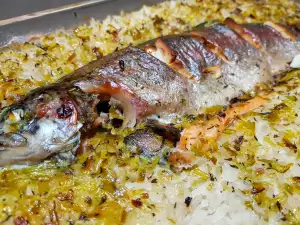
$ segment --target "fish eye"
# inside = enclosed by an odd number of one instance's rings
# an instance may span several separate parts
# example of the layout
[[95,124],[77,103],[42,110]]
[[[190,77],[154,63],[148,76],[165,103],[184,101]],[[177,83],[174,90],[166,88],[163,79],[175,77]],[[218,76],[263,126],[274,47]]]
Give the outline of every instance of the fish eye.
[[70,117],[72,115],[74,110],[73,109],[70,105],[64,104],[62,104],[61,107],[56,110],[56,112],[58,116],[58,118],[63,119]]
[[28,125],[25,127],[24,126],[24,130],[25,130],[30,133],[34,135],[39,130],[40,126],[39,126],[37,118],[34,118],[34,119],[30,121]]

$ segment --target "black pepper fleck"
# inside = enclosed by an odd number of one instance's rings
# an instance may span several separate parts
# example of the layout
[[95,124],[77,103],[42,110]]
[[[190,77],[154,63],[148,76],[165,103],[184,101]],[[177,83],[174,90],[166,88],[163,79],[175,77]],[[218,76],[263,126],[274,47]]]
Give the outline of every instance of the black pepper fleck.
[[235,97],[230,100],[230,104],[234,104],[237,103],[241,101],[238,97]]
[[223,118],[226,116],[226,113],[222,112],[219,112],[218,115],[219,116]]
[[192,197],[188,197],[184,199],[186,200],[184,201],[186,205],[186,207],[189,207],[191,203],[192,199]]
[[87,196],[84,201],[86,201],[84,202],[90,205],[92,204],[92,199],[88,196]]
[[86,220],[87,218],[87,216],[85,212],[84,212],[80,214],[79,220]]
[[105,203],[107,199],[106,195],[105,194],[102,198],[101,196],[100,203],[101,204]]
[[120,70],[123,72],[125,69],[125,62],[122,60],[120,60],[119,63]]
[[279,211],[283,210],[282,209],[281,203],[278,201],[276,201],[276,205]]
[[214,176],[210,173],[209,172],[210,179],[211,181],[215,181],[215,180]]
[[157,179],[155,178],[150,182],[153,183],[157,183]]

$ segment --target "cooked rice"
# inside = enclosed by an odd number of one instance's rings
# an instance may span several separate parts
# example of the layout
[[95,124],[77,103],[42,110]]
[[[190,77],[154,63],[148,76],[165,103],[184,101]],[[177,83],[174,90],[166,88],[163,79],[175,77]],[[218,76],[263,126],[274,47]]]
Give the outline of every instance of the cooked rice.
[[[95,150],[83,155],[71,166],[67,166],[48,161],[40,165],[25,167],[7,167],[2,170],[0,184],[0,221],[10,224],[28,220],[32,224],[223,224],[300,224],[300,137],[300,73],[294,73],[286,78],[286,82],[275,88],[273,96],[268,105],[240,118],[224,132],[217,144],[218,150],[204,157],[200,151],[196,168],[176,174],[166,165],[158,165],[158,159],[154,157],[149,161],[122,150],[121,137],[100,133],[90,140],[90,145]],[[168,1],[154,7],[146,7],[136,12],[109,17],[101,23],[92,19],[89,24],[70,31],[58,31],[49,35],[35,38],[28,43],[9,46],[0,53],[0,67],[1,83],[0,100],[3,105],[10,104],[33,88],[50,83],[95,59],[99,55],[104,55],[132,44],[137,44],[161,35],[179,33],[207,20],[222,19],[230,16],[238,22],[256,22],[271,20],[285,24],[294,24],[300,22],[299,7],[293,1],[275,0],[255,1],[229,0],[223,1],[211,0]]]

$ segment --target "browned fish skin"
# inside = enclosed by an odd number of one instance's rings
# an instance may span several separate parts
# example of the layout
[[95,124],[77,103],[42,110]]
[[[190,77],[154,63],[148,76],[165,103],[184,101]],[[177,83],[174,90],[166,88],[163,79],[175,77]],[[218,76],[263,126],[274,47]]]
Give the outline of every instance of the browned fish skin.
[[[103,58],[95,62],[93,66],[96,69],[91,72],[88,79],[83,79],[73,84],[84,91],[89,93],[106,94],[120,101],[123,106],[124,113],[128,120],[125,125],[131,126],[135,126],[135,118],[129,117],[136,112],[136,118],[140,118],[154,113],[164,117],[172,113],[183,113],[187,111],[182,106],[183,102],[188,104],[189,96],[188,84],[185,78],[178,76],[178,74],[160,61],[155,58],[136,48],[130,47],[116,53]],[[104,81],[117,83],[119,88],[112,88],[114,83],[99,89]],[[135,110],[125,108],[128,105],[133,105]],[[123,98],[128,95],[128,99]]]
[[140,48],[160,59],[182,75],[190,80],[190,99],[194,100],[192,108],[197,109],[214,105],[224,105],[229,103],[229,100],[245,92],[252,90],[257,83],[272,81],[274,77],[284,71],[289,70],[289,64],[296,55],[300,54],[300,41],[299,32],[293,31],[270,22],[263,24],[246,24],[240,25],[229,19],[222,24],[216,24],[208,27],[200,26],[191,31],[179,36],[170,36],[162,37],[144,44]]
[[[188,96],[187,81],[159,60],[137,48],[130,47],[95,61],[65,77],[56,83],[43,88],[36,89],[18,103],[2,110],[0,118],[0,145],[0,165],[16,163],[33,163],[41,160],[55,153],[78,148],[81,133],[85,133],[94,127],[95,123],[99,117],[96,106],[100,101],[112,98],[119,101],[122,107],[125,119],[122,125],[134,127],[136,121],[154,113],[167,116],[175,112],[182,113],[186,110],[182,107],[183,102],[188,103]],[[16,131],[20,136],[12,136]],[[16,124],[18,129],[14,130]],[[8,119],[13,116],[13,120]]]
[[111,100],[110,104],[119,104],[122,108],[124,116],[123,127],[134,127],[137,122],[153,115],[166,121],[170,121],[175,116],[197,113],[201,107],[208,107],[214,105],[226,105],[233,98],[253,89],[257,83],[273,80],[275,75],[289,69],[289,63],[296,55],[300,54],[300,35],[272,23],[247,25],[239,25],[230,20],[226,20],[224,24],[217,24],[210,26],[199,26],[192,31],[181,35],[163,37],[144,44],[138,48],[130,47],[99,59],[87,65],[47,87],[37,89],[25,97],[18,103],[2,110],[0,114],[0,165],[16,163],[30,163],[37,162],[55,153],[76,149],[80,141],[80,133],[84,134],[96,126],[101,125],[102,119],[96,107],[99,102]]

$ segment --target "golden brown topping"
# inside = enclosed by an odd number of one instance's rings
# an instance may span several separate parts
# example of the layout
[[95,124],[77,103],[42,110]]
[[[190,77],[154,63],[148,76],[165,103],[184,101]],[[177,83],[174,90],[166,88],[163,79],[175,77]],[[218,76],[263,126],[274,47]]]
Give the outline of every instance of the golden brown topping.
[[154,46],[147,46],[145,47],[144,48],[145,52],[152,55],[157,51],[157,48]]
[[175,52],[170,49],[166,43],[161,39],[160,38],[156,40],[155,44],[156,48],[161,50],[165,60],[164,62],[169,63],[167,64],[174,62],[176,58],[176,56],[177,56]]
[[254,183],[253,186],[251,193],[254,195],[258,194],[259,193],[260,193],[265,190],[265,188],[262,184],[258,183]]
[[196,38],[200,40],[209,50],[217,56],[223,61],[227,63],[230,63],[230,61],[226,56],[224,53],[223,49],[210,41],[207,38],[196,32],[192,31],[191,34],[191,36]]
[[297,148],[296,144],[292,143],[289,139],[284,137],[283,140],[284,145],[295,153],[297,153]]
[[284,38],[292,41],[296,41],[296,37],[289,31],[285,28],[271,21],[268,21],[264,23],[266,25],[271,27],[282,35],[283,38],[284,36]]
[[215,166],[217,162],[217,158],[213,156],[211,159],[212,162]]
[[180,61],[175,57],[177,56],[175,52],[171,50],[163,40],[159,39],[157,39],[156,43],[155,41],[155,46],[146,46],[144,49],[147,53],[152,55],[159,59],[170,66],[171,68],[184,76],[189,79],[193,79],[193,77],[188,70],[185,69],[184,66],[181,61]]
[[69,64],[70,62],[71,64],[76,57],[76,53],[74,52],[69,56],[68,60]]
[[185,69],[181,61],[180,61],[176,59],[174,59],[176,60],[172,63],[168,65],[174,70],[181,74],[187,78],[191,80],[193,79],[193,77],[189,71]]
[[147,193],[142,193],[141,196],[141,198],[146,199],[150,198],[149,197],[149,194]]
[[241,25],[238,24],[233,21],[232,19],[228,18],[224,21],[224,23],[225,25],[233,30],[241,36],[242,38],[253,46],[257,48],[257,49],[261,49],[262,47],[258,41],[255,35]]
[[221,72],[221,67],[219,66],[213,66],[205,68],[202,72],[206,74],[211,76],[216,79],[220,77],[221,77],[222,71]]
[[298,176],[294,177],[292,177],[292,181],[296,184],[300,184],[300,177]]
[[263,168],[259,168],[255,170],[255,173],[258,175],[264,174],[264,172],[265,172]]

